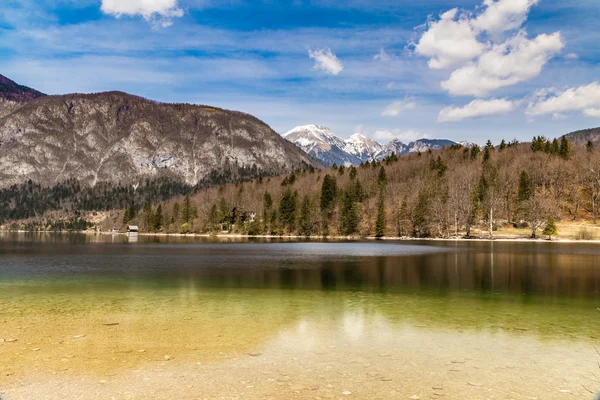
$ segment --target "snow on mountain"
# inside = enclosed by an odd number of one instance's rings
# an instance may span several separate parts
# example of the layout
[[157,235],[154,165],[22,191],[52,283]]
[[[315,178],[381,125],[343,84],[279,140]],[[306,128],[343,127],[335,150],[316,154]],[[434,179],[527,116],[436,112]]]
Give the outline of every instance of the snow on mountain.
[[345,140],[335,135],[329,128],[315,125],[308,125],[295,128],[283,135],[288,140],[294,143],[311,156],[330,166],[334,164],[341,165],[356,165],[373,160],[380,160],[394,153],[399,156],[403,156],[419,152],[423,153],[432,150],[437,150],[454,145],[454,141],[438,139],[422,139],[406,144],[397,139],[392,140],[385,146],[359,133],[354,134]]
[[362,161],[355,155],[346,151],[347,143],[342,139],[337,136],[328,128],[316,125],[308,125],[295,128],[283,135],[283,137],[294,143],[308,154],[317,159],[330,166],[334,164],[347,166],[360,164]]
[[369,161],[376,158],[377,155],[383,150],[384,146],[371,139],[370,139],[359,133],[355,133],[347,139],[345,141],[346,145],[345,150],[349,153],[354,155],[359,158],[362,162]]

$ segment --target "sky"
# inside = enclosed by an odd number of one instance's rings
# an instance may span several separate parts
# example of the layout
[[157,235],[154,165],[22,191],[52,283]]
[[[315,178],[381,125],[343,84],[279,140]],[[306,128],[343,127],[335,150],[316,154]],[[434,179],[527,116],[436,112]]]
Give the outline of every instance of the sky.
[[600,126],[600,2],[596,0],[344,0],[219,0],[3,0],[0,4],[0,74],[49,94],[119,90],[160,101],[195,103],[243,111],[259,117],[281,134],[297,126],[314,124],[326,126],[343,138],[359,132],[383,143],[395,138],[405,141],[426,137],[485,143],[489,139],[496,143],[503,139],[529,140],[535,135],[553,137],[579,129]]

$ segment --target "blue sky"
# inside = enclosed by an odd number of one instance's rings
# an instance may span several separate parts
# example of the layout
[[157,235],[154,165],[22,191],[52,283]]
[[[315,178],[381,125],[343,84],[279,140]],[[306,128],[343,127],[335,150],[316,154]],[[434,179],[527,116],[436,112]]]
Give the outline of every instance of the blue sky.
[[0,6],[0,74],[50,94],[120,90],[161,101],[198,103],[240,110],[256,115],[282,134],[298,125],[315,124],[327,126],[343,138],[357,132],[384,142],[396,137],[406,141],[424,137],[483,142],[516,138],[527,141],[534,135],[554,136],[578,129],[600,126],[600,28],[600,4],[597,0],[567,1],[549,0],[403,1],[329,0],[295,1],[193,0],[4,0]]

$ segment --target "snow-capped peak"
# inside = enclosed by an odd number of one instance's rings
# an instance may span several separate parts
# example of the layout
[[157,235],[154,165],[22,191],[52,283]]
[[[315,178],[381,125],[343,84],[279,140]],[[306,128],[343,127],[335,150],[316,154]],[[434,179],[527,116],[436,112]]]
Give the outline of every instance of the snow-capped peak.
[[345,140],[346,144],[345,150],[349,153],[354,155],[363,161],[369,161],[375,158],[382,150],[383,146],[373,140],[366,137],[360,133],[355,133]]
[[338,137],[327,127],[316,125],[306,125],[297,127],[286,133],[282,136],[289,140],[302,146],[319,145],[333,145],[343,147],[344,145],[344,141]]

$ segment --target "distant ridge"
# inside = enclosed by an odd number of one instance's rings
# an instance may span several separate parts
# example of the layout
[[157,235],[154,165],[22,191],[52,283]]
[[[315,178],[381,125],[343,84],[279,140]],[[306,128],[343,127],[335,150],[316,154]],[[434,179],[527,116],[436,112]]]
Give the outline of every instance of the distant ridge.
[[8,100],[18,102],[24,102],[32,100],[41,97],[46,96],[45,94],[33,89],[26,86],[20,85],[6,77],[0,74],[0,99]]
[[589,140],[595,145],[600,144],[600,127],[596,127],[598,128],[593,128],[575,131],[564,135],[569,141],[577,145],[586,145]]
[[392,154],[403,155],[431,150],[437,150],[457,144],[453,141],[442,139],[421,139],[408,143],[404,143],[397,139],[390,141],[387,145],[383,145],[359,133],[355,133],[345,140],[335,135],[329,128],[316,125],[298,126],[282,136],[295,144],[310,155],[329,166],[334,164],[341,165],[358,165],[367,161],[380,160]]

